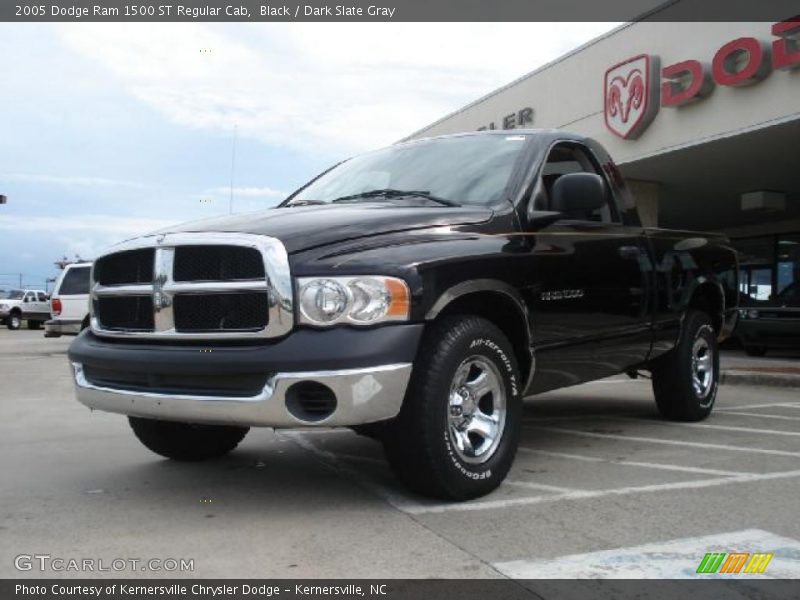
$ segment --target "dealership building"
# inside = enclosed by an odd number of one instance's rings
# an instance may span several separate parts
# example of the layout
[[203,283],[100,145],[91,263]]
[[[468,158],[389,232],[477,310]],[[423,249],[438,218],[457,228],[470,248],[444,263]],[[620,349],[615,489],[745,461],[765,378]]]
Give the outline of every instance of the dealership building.
[[742,291],[758,299],[766,299],[800,279],[800,17],[776,23],[638,22],[627,24],[526,75],[412,134],[408,139],[483,129],[560,128],[595,138],[607,148],[628,180],[645,226],[709,230],[727,233],[741,253]]

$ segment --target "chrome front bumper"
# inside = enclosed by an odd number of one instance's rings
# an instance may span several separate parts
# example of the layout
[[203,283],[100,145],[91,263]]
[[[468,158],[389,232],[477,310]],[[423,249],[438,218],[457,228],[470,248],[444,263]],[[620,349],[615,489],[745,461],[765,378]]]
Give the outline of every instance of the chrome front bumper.
[[[411,372],[411,362],[348,370],[278,373],[270,378],[260,393],[251,397],[232,397],[162,394],[156,392],[123,390],[97,386],[88,381],[80,363],[72,362],[78,400],[91,409],[147,418],[195,423],[285,428],[315,426],[349,426],[391,419],[399,413]],[[336,396],[336,408],[324,419],[309,421],[297,417],[286,407],[287,390],[294,384],[308,381],[319,383],[331,389]]]

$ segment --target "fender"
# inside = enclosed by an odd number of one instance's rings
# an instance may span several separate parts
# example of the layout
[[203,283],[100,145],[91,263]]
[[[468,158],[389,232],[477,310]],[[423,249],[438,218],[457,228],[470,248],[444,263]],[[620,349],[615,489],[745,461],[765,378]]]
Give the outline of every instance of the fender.
[[525,340],[530,359],[530,367],[523,390],[527,391],[531,386],[535,372],[535,355],[531,341],[532,327],[530,314],[519,291],[508,283],[494,279],[477,279],[462,282],[452,286],[443,292],[425,315],[425,321],[432,321],[450,304],[457,299],[478,292],[487,292],[500,293],[511,299],[516,306],[525,323]]

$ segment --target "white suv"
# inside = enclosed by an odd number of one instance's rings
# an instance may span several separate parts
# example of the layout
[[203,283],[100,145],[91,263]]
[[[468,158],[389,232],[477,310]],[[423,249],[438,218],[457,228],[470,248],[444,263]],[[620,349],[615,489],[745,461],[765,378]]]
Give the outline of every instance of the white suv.
[[49,307],[48,302],[49,298],[43,290],[21,289],[12,289],[0,295],[0,323],[4,323],[10,330],[19,329],[23,320],[27,320],[28,329],[38,329],[49,316]]
[[45,337],[58,337],[65,334],[77,334],[89,325],[89,294],[91,263],[74,263],[66,266],[56,282],[50,301],[50,311],[51,319],[45,323]]

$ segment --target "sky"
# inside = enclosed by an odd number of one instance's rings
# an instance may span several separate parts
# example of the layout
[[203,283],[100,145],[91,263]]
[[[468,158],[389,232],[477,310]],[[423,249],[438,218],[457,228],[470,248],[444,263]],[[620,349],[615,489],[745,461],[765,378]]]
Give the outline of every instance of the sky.
[[113,243],[175,223],[228,214],[232,179],[234,213],[268,209],[328,166],[354,154],[390,144],[615,27],[615,23],[522,23],[478,24],[374,23],[142,24],[74,23],[61,24],[1,23],[0,30],[0,191],[9,201],[0,207],[0,289],[17,286],[20,272],[25,284],[40,287],[58,271],[53,262],[63,256],[91,259]]

